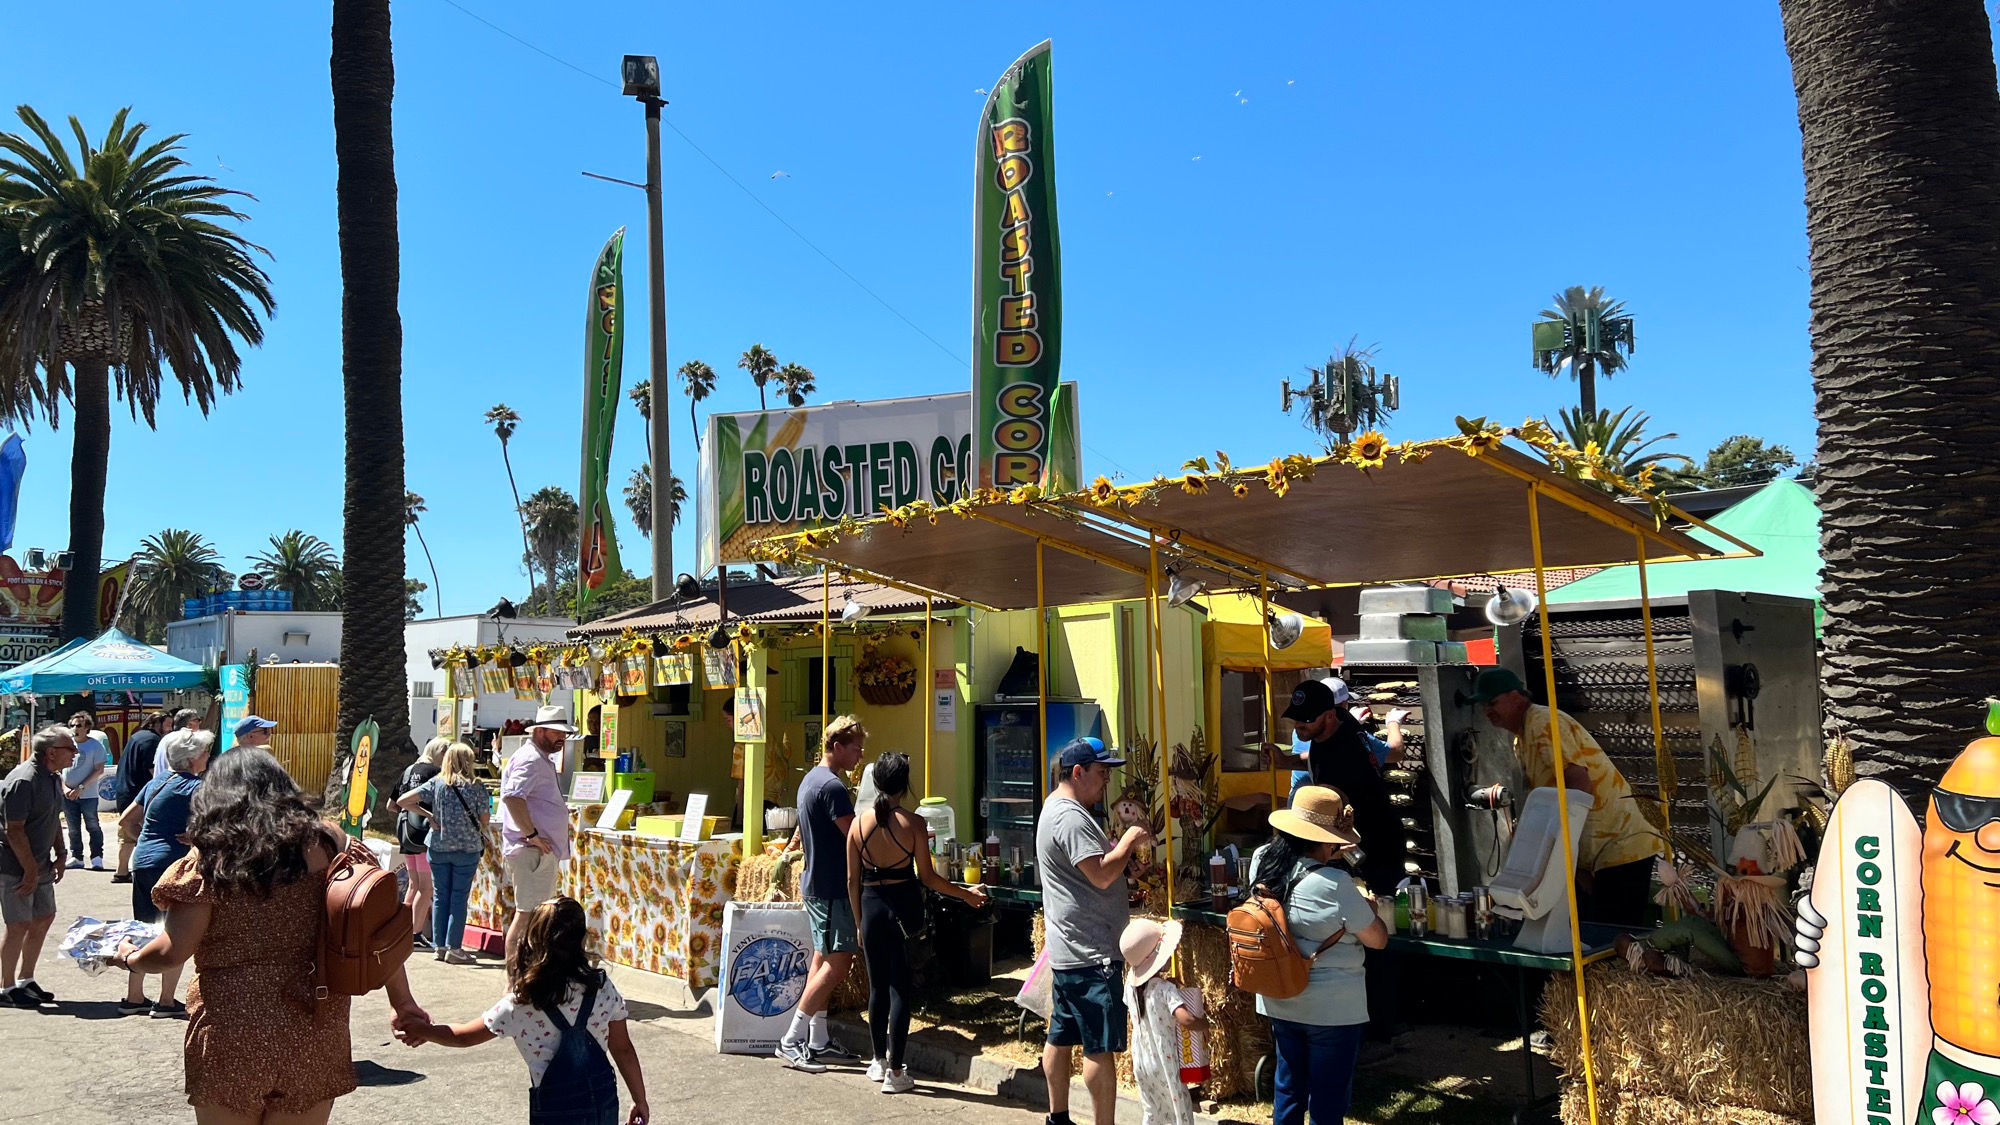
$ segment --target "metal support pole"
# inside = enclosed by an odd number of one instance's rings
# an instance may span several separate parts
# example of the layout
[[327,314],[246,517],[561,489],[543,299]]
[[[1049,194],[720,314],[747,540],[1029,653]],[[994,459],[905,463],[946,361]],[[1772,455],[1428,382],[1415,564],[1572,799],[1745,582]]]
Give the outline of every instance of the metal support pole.
[[[1665,742],[1657,671],[1655,637],[1650,602],[1644,532],[1635,531],[1638,572],[1641,597],[1640,601],[1655,757],[1657,786],[1659,790],[1663,829],[1662,834],[1667,861],[1673,862],[1675,854],[1671,832],[1672,802],[1677,794],[1668,791],[1668,779],[1675,773],[1670,753]],[[1678,909],[1670,898],[1666,906],[1669,921],[1678,919]]]
[[674,587],[672,506],[669,502],[674,477],[670,454],[670,421],[664,281],[664,242],[660,128],[663,99],[645,98],[647,141],[648,276],[650,369],[652,408],[649,422],[653,500],[651,516],[652,596],[656,602],[670,597]]
[[[820,632],[822,641],[820,732],[823,741],[830,719],[831,682],[833,673],[830,650],[830,568],[822,566],[822,611]],[[816,753],[818,748],[808,747],[808,754]]]
[[[1547,712],[1560,820],[1562,852],[1567,869],[1574,873],[1576,860],[1572,843],[1565,774],[1567,764],[1561,742],[1556,697],[1556,678],[1547,599],[1547,586],[1539,508],[1540,487],[1531,484],[1528,497],[1531,541],[1535,574],[1545,687],[1548,701]],[[1569,914],[1573,974],[1578,1010],[1582,1060],[1590,1124],[1597,1125],[1598,1111],[1581,934],[1573,877],[1571,886],[1566,888],[1565,901]]]
[[1147,603],[1153,638],[1151,687],[1156,711],[1154,749],[1159,758],[1159,777],[1163,815],[1161,865],[1165,878],[1167,916],[1171,919],[1174,907],[1175,869],[1173,849],[1173,798],[1170,755],[1165,742],[1165,708],[1163,670],[1164,654],[1164,623],[1160,610],[1158,548],[1156,538],[1150,546],[1147,579]]
[[936,696],[932,641],[933,615],[933,599],[925,597],[923,654],[924,676],[927,682],[918,685],[925,693],[925,727],[923,737],[924,758],[923,797],[932,797],[932,751]]
[[[1261,609],[1260,628],[1262,647],[1262,664],[1264,723],[1265,740],[1277,746],[1276,716],[1273,703],[1270,630],[1268,621],[1270,617],[1269,582],[1260,581],[1259,592]],[[1288,774],[1290,770],[1281,770],[1279,759],[1282,749],[1270,756],[1272,812],[1287,806],[1280,783],[1281,772]]]
[[1049,759],[1052,749],[1048,744],[1047,675],[1049,652],[1045,597],[1044,549],[1042,540],[1038,537],[1035,543],[1036,603],[1037,685],[1038,732],[1041,760],[1037,768],[1037,808],[1046,798],[1050,778]]

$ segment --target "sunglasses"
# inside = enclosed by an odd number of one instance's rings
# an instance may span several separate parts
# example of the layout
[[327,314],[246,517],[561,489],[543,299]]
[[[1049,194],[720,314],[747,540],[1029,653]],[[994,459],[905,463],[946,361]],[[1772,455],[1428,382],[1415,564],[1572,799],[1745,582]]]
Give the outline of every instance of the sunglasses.
[[1933,799],[1939,820],[1948,828],[1955,832],[1968,833],[1974,832],[1988,824],[2000,820],[2000,797],[1982,797],[1953,793],[1940,788],[1933,788]]

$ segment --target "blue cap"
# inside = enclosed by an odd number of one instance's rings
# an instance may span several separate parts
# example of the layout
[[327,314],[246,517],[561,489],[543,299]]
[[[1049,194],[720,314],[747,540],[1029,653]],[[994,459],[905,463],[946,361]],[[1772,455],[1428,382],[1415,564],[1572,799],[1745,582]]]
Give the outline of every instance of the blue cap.
[[1125,760],[1112,755],[1101,740],[1093,737],[1080,737],[1067,744],[1060,752],[1058,762],[1064,777],[1075,767],[1096,764],[1111,766],[1123,765]]
[[239,738],[254,730],[275,728],[278,724],[272,721],[253,714],[239,721],[234,728],[234,736]]

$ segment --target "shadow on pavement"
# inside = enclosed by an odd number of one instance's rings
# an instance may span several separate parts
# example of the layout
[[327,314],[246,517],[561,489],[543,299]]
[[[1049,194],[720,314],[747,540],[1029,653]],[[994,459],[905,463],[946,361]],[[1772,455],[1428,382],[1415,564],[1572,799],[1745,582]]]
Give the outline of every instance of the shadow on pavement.
[[360,1086],[367,1087],[408,1085],[423,1080],[426,1076],[420,1072],[386,1067],[369,1060],[359,1060],[353,1064],[357,1082]]
[[124,1019],[143,1020],[149,1017],[142,1015],[127,1016],[119,1011],[115,1001],[59,1001],[52,1005],[45,1005],[35,1010],[44,1015],[62,1015],[84,1020],[120,1020]]

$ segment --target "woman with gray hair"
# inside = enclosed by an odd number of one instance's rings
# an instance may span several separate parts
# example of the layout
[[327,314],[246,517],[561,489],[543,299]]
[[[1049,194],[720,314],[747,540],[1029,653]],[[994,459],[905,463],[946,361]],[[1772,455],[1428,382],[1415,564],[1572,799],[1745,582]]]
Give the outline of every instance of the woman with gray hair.
[[[138,838],[132,859],[133,919],[157,924],[160,915],[151,894],[165,871],[190,849],[183,839],[190,820],[193,797],[200,788],[215,742],[214,733],[182,729],[169,734],[164,741],[168,773],[149,782],[126,809],[119,821],[121,832]],[[160,971],[161,985],[158,1002],[147,1001],[143,988],[145,974],[129,972],[127,996],[117,1007],[121,1014],[134,1015],[150,1011],[151,1018],[174,1018],[186,1015],[186,1006],[174,998],[182,967],[177,963]]]

